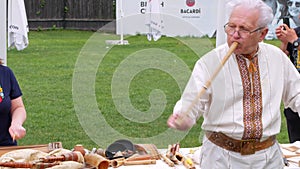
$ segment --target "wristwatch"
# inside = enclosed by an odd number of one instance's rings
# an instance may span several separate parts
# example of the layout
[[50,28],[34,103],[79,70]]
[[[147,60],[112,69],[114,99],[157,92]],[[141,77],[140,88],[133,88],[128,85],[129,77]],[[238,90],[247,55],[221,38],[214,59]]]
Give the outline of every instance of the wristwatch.
[[300,44],[300,38],[299,38],[293,42],[293,46],[294,48],[298,48],[298,47]]

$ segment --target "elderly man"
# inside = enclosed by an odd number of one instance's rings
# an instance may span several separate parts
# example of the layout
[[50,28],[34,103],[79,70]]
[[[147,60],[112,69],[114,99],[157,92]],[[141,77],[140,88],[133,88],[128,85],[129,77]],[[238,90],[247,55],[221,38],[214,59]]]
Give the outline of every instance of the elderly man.
[[[233,0],[229,2],[232,10],[228,21],[224,28],[227,35],[227,44],[222,45],[203,56],[196,63],[189,81],[180,99],[175,105],[173,114],[169,118],[167,123],[169,127],[181,130],[187,130],[192,127],[200,116],[203,116],[203,121],[202,128],[205,133],[201,149],[200,164],[201,169],[224,169],[229,168],[238,169],[243,168],[254,169],[279,169],[284,167],[281,151],[276,140],[276,135],[280,132],[281,122],[281,113],[280,111],[281,101],[287,106],[298,112],[300,111],[300,75],[283,51],[277,47],[262,42],[268,31],[268,24],[273,20],[273,14],[272,9],[261,0]],[[231,48],[228,48],[237,41],[238,45],[211,84],[206,82],[210,82],[218,66]],[[204,90],[200,96],[198,93]]]

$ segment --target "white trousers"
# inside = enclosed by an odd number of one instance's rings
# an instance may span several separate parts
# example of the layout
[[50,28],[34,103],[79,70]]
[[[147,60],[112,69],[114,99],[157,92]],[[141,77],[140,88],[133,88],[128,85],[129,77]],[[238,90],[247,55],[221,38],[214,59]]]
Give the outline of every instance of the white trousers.
[[210,141],[205,137],[202,146],[200,156],[200,168],[203,169],[283,169],[284,167],[283,159],[281,150],[279,145],[277,141],[274,145],[270,147],[263,150],[258,151],[254,154],[248,155],[242,155],[239,153],[227,150],[220,147],[216,145]]

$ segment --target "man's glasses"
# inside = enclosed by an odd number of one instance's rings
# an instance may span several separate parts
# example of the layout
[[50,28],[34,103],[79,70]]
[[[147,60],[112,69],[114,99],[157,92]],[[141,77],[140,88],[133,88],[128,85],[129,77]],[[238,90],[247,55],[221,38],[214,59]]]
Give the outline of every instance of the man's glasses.
[[246,30],[247,29],[242,29],[236,30],[236,26],[233,26],[227,23],[227,24],[224,25],[224,29],[227,34],[231,36],[236,32],[238,33],[240,37],[245,38],[246,38],[251,34],[260,30],[264,28],[262,27],[258,28],[252,31]]
[[294,3],[297,8],[300,7],[300,2],[288,1],[287,0],[287,4],[288,6],[292,6]]

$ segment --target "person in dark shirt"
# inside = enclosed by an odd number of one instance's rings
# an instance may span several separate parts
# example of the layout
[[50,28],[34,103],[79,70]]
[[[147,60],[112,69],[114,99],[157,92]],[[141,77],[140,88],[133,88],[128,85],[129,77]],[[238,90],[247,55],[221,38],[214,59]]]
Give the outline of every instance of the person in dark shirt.
[[[294,28],[290,28],[287,24],[283,24],[276,28],[276,35],[277,37],[281,42],[280,48],[288,55],[292,63],[294,64],[300,74],[300,61],[299,52],[298,52],[300,48],[300,27]],[[292,143],[296,141],[300,141],[300,118],[298,113],[293,111],[290,107],[285,107],[284,112],[286,118],[287,126],[288,130],[289,140]],[[300,13],[299,16],[300,18]]]
[[26,111],[22,99],[22,93],[17,80],[12,70],[8,67],[3,65],[1,60],[0,62],[0,146],[10,146],[17,145],[17,140],[23,138],[26,134],[26,129],[22,126],[26,119]]

